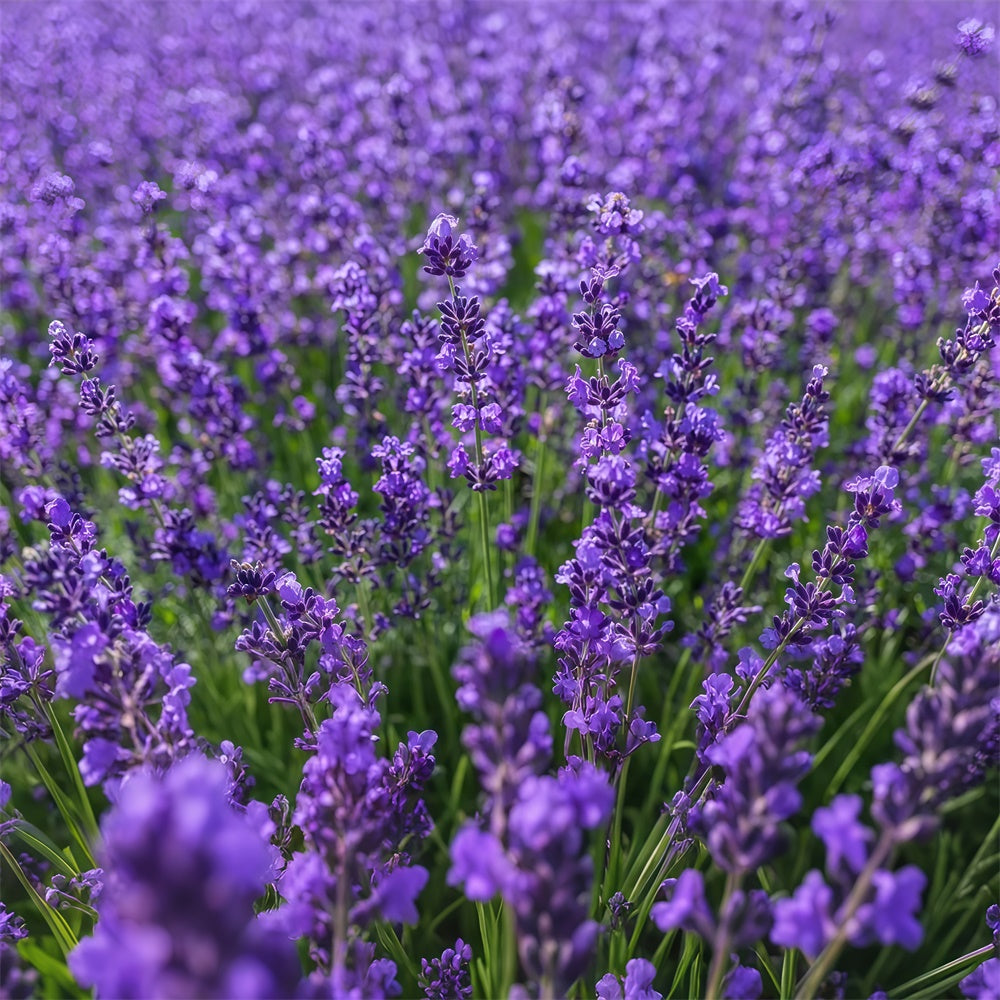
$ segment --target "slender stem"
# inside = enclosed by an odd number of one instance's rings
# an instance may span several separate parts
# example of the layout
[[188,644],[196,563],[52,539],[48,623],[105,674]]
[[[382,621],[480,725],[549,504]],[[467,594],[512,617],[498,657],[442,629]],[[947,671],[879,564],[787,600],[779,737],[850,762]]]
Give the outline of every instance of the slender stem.
[[799,983],[795,1000],[811,1000],[816,994],[847,942],[849,928],[857,911],[868,894],[874,874],[890,855],[893,848],[893,838],[884,832],[839,913],[839,925],[836,932]]
[[359,606],[363,621],[363,630],[366,636],[369,635],[374,625],[373,619],[371,615],[367,589],[366,585],[362,581],[358,581],[355,588]]
[[636,683],[639,655],[636,653],[633,657],[631,667],[629,684],[624,719],[627,727],[633,706]]
[[488,605],[489,610],[495,609],[498,603],[494,584],[489,545],[489,517],[486,497],[484,491],[477,492],[479,506],[480,538],[486,578]]
[[707,1000],[714,1000],[718,997],[727,962],[729,960],[731,936],[729,921],[725,914],[728,902],[739,887],[741,876],[738,872],[728,872],[722,900],[719,909],[721,921],[714,945],[712,958],[709,969],[705,993]]
[[[894,684],[879,704],[874,713],[869,715],[869,720],[860,736],[856,737],[851,747],[846,753],[839,768],[826,788],[825,794],[829,797],[835,795],[845,780],[850,775],[872,736],[882,727],[884,718],[898,698],[906,688],[926,667],[929,661],[925,658]],[[826,742],[813,757],[812,769],[816,770],[836,746],[832,740]],[[844,730],[853,733],[858,731],[850,724],[855,721],[853,715],[844,726]],[[863,706],[863,714],[870,713],[870,706]]]
[[993,954],[995,949],[993,945],[989,944],[909,981],[893,989],[890,996],[899,996],[907,994],[937,980],[959,970],[964,971],[973,961],[978,966],[978,959],[984,959]]
[[0,840],[0,855],[7,863],[15,876],[31,899],[39,913],[48,925],[65,956],[76,947],[77,940],[71,928],[62,915],[47,903],[28,878],[15,857]]
[[[921,401],[907,425],[897,438],[892,449],[893,455],[910,435],[928,406],[928,398],[924,397]],[[931,386],[931,392],[937,392],[946,387],[950,381],[947,371],[942,371],[934,379]],[[969,353],[965,346],[961,346],[955,360],[956,364],[966,359]],[[977,330],[981,331],[989,327],[988,322],[984,322]]]
[[621,858],[621,838],[625,793],[631,756],[625,758],[614,782],[617,786],[615,806],[608,835],[606,839],[605,866],[605,877],[599,904],[603,904],[610,898],[612,887],[618,878],[619,862]]
[[892,449],[893,455],[907,438],[916,426],[920,418],[928,407],[928,399],[922,399],[907,425],[897,438]]
[[87,863],[92,867],[96,866],[91,848],[90,839],[81,827],[73,805],[62,791],[60,785],[55,781],[31,744],[25,744],[25,750],[47,790],[55,802],[70,832],[80,848]]
[[741,591],[745,594],[749,585],[768,546],[769,539],[765,538],[761,538],[756,547],[744,573],[739,586]]
[[546,440],[544,436],[539,436],[532,481],[532,489],[530,515],[526,544],[527,554],[534,558],[536,554],[536,547],[540,516],[542,485],[546,452]]
[[12,827],[12,832],[37,854],[44,858],[60,873],[70,878],[74,878],[80,874],[79,867],[57,851],[43,832],[28,822],[19,819],[15,821]]
[[64,765],[76,792],[80,805],[80,816],[84,826],[84,831],[91,842],[95,842],[98,838],[99,828],[77,762],[54,709],[47,702],[46,714]]
[[[630,893],[626,891],[626,896],[631,896],[645,888],[653,872],[663,861],[666,852],[676,834],[680,825],[678,819],[674,818],[660,838],[655,849],[651,853],[642,870],[636,878]],[[710,784],[710,774],[707,770],[698,780],[689,796],[693,802],[698,800]]]

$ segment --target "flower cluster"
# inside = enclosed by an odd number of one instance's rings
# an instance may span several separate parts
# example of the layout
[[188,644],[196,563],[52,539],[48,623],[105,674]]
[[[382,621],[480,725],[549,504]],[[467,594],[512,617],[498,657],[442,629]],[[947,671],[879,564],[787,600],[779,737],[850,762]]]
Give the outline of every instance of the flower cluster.
[[268,933],[254,915],[253,903],[274,874],[275,857],[267,841],[266,816],[236,813],[227,801],[228,778],[224,766],[194,753],[161,776],[137,770],[122,784],[117,801],[103,823],[100,856],[108,881],[98,905],[98,930],[71,953],[69,966],[82,984],[95,987],[98,996],[225,997],[235,995],[263,998],[290,996],[300,976],[290,943]]
[[293,819],[302,832],[305,850],[292,856],[277,887],[287,902],[269,918],[272,928],[294,938],[305,938],[318,969],[312,977],[312,987],[338,995],[360,987],[374,976],[391,996],[395,965],[385,960],[374,962],[370,947],[360,935],[374,919],[413,924],[417,918],[415,899],[428,880],[427,869],[410,863],[406,846],[427,836],[433,825],[419,794],[433,771],[436,734],[411,732],[390,760],[376,755],[372,737],[381,720],[349,684],[336,684],[328,694],[334,713],[318,727],[314,754],[306,761]]
[[460,399],[468,398],[468,402],[460,401],[452,406],[452,426],[463,434],[475,431],[475,455],[472,459],[461,442],[452,451],[447,465],[452,477],[464,476],[473,490],[479,492],[496,489],[498,481],[510,479],[518,463],[517,455],[501,440],[488,449],[484,444],[483,433],[494,435],[502,430],[503,416],[501,404],[491,398],[488,380],[489,369],[495,358],[493,339],[486,326],[478,296],[463,296],[453,279],[463,277],[476,258],[477,248],[466,233],[457,234],[459,223],[456,218],[442,213],[432,223],[421,250],[428,258],[427,273],[448,276],[450,297],[437,304],[441,315],[439,364],[452,374],[459,387]]
[[560,995],[577,977],[586,965],[599,931],[598,923],[587,918],[587,887],[593,872],[583,832],[601,826],[610,814],[614,794],[602,774],[584,762],[560,770],[557,777],[545,774],[551,750],[547,719],[537,710],[541,693],[528,682],[525,673],[531,665],[504,617],[498,614],[475,618],[470,626],[479,639],[456,669],[459,702],[483,721],[466,729],[466,740],[481,775],[489,821],[482,826],[472,823],[461,828],[452,843],[449,882],[463,885],[466,897],[486,902],[498,893],[514,913],[519,957],[525,972],[543,995]]

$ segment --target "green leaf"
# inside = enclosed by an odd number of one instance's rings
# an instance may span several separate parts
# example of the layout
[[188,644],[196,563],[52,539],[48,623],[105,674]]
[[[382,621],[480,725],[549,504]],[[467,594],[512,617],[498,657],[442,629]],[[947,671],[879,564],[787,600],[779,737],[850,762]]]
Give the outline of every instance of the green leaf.
[[41,976],[53,986],[55,990],[45,990],[45,995],[63,998],[81,998],[89,995],[89,991],[81,988],[76,982],[65,963],[47,952],[34,940],[30,938],[18,942],[17,951],[24,961],[39,972]]

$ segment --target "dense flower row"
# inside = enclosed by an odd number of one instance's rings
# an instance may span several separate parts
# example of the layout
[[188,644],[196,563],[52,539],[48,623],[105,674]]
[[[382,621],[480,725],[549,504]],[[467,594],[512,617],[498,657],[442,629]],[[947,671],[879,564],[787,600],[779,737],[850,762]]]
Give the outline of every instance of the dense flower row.
[[940,3],[885,4],[432,4],[84,3],[7,4],[2,24],[0,226],[0,865],[0,994],[117,997],[601,997],[994,997],[1000,987],[995,831],[1000,734],[1000,62],[986,11]]

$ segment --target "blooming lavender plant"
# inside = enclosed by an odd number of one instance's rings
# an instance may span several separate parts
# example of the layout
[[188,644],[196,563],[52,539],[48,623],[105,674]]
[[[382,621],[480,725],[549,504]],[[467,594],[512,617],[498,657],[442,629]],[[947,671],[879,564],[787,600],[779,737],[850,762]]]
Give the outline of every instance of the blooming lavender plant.
[[236,813],[227,801],[225,768],[194,754],[159,776],[139,771],[122,785],[117,803],[105,819],[100,854],[110,879],[98,906],[98,924],[94,936],[83,941],[70,957],[71,968],[81,983],[95,987],[97,996],[230,996],[280,997],[288,995],[298,979],[297,962],[288,943],[265,933],[254,916],[253,903],[273,874],[275,861],[264,829],[255,828],[250,816]]

